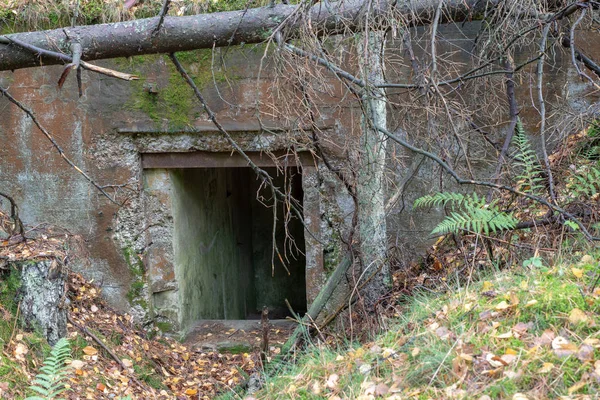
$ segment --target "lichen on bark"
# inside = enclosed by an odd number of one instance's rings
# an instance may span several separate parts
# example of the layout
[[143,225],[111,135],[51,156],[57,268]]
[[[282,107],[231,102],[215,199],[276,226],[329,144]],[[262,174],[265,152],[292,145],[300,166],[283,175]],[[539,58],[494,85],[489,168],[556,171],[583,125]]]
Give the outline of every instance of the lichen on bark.
[[49,344],[53,345],[61,338],[66,336],[67,314],[65,290],[65,285],[67,276],[66,271],[53,260],[43,260],[26,262],[20,265],[21,273],[21,285],[20,289],[21,299],[20,308],[21,320],[25,328],[36,331],[46,338]]

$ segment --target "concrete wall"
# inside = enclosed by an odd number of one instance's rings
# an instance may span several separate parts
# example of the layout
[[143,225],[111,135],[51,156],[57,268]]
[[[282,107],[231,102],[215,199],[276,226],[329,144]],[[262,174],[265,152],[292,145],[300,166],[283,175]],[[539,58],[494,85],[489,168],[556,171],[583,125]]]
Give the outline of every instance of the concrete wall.
[[250,230],[241,228],[251,225],[248,198],[248,193],[243,193],[245,187],[239,169],[186,169],[172,171],[173,195],[172,199],[174,226],[173,244],[181,308],[180,323],[186,323],[201,319],[244,319],[247,313],[256,308],[253,289]]

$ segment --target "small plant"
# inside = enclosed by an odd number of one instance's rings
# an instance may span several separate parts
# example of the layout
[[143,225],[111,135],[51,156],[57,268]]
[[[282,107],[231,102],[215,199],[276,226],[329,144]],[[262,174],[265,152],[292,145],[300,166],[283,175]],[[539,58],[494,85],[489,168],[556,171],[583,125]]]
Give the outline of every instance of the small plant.
[[65,381],[70,372],[70,368],[67,364],[71,354],[70,343],[66,338],[61,338],[54,346],[51,351],[49,356],[45,359],[43,365],[40,369],[41,372],[36,376],[30,389],[44,397],[37,396],[29,397],[25,400],[48,400],[57,399],[57,396],[66,390],[65,385]]
[[542,194],[544,187],[543,171],[536,153],[532,148],[529,140],[525,132],[522,122],[519,118],[516,125],[515,132],[513,138],[513,143],[516,147],[516,151],[515,158],[518,160],[516,164],[522,171],[517,175],[518,189],[526,193],[535,194]]
[[468,230],[484,234],[494,233],[498,231],[512,229],[517,225],[518,221],[514,215],[500,210],[496,200],[488,204],[484,197],[479,197],[476,193],[465,195],[455,192],[442,192],[432,195],[427,195],[417,199],[414,203],[414,208],[433,206],[443,206],[450,205],[453,209],[447,217],[433,229],[432,234],[439,234],[454,233],[464,230]]
[[583,198],[588,198],[595,199],[600,192],[600,167],[592,164],[586,164],[579,167],[570,177],[566,185],[566,186],[571,197],[576,199]]
[[523,261],[523,267],[527,268],[528,267],[536,267],[540,268],[543,267],[543,261],[541,257],[535,256],[530,258]]

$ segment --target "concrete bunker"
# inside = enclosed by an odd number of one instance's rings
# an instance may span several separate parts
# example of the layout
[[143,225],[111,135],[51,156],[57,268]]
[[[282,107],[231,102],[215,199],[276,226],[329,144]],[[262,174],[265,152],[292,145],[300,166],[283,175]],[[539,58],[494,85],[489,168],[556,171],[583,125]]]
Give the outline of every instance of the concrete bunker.
[[[316,270],[314,258],[306,249],[310,246],[303,223],[295,216],[286,213],[286,203],[277,201],[277,221],[274,225],[273,203],[270,189],[261,187],[261,181],[241,157],[227,153],[195,152],[191,153],[158,153],[142,155],[147,193],[156,197],[159,185],[163,194],[168,193],[168,199],[163,196],[162,203],[172,220],[170,257],[166,257],[158,251],[150,251],[147,263],[153,307],[158,318],[165,317],[177,324],[180,332],[185,333],[204,320],[239,320],[260,318],[260,312],[264,306],[268,307],[270,319],[282,319],[290,315],[286,300],[297,314],[303,315],[311,298],[307,285]],[[305,196],[303,186],[306,181],[304,173],[311,170],[311,166],[301,166],[293,156],[277,167],[269,156],[259,153],[249,153],[255,162],[271,176],[276,186],[288,191],[303,207]],[[273,236],[280,254],[273,254]],[[172,283],[156,280],[160,276],[170,278]],[[313,201],[307,209],[318,207]],[[173,273],[165,272],[172,267]]]

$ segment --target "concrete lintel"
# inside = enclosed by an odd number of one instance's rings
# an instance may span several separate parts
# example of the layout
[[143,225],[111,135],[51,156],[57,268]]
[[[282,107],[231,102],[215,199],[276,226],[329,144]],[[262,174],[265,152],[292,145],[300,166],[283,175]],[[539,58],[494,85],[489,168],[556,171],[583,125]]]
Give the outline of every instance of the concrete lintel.
[[[193,152],[169,153],[142,153],[142,166],[145,169],[164,168],[225,168],[248,167],[247,161],[240,155],[236,153],[212,152],[197,151]],[[297,166],[314,166],[315,162],[312,156],[309,152],[299,152],[296,154],[290,154],[279,151],[271,155],[264,152],[248,152],[246,153],[255,164],[260,167],[271,167],[280,165],[284,167]],[[275,160],[271,157],[275,155]]]
[[[328,130],[334,127],[334,120],[326,120],[317,123],[315,127],[309,126],[284,125],[280,122],[276,121],[261,121],[262,123],[255,121],[224,121],[220,123],[226,131],[231,133],[236,132],[272,133],[290,131],[319,129],[320,130]],[[142,134],[156,134],[209,133],[219,132],[219,129],[210,121],[197,121],[193,126],[175,129],[171,128],[162,129],[147,125],[123,127],[117,129],[118,133],[127,135]]]

